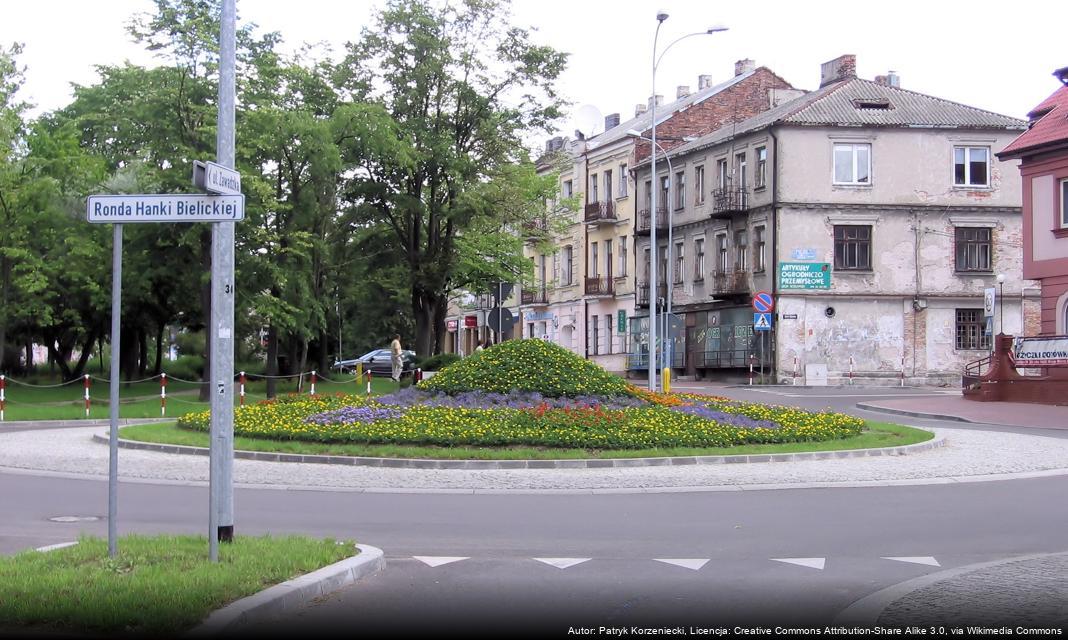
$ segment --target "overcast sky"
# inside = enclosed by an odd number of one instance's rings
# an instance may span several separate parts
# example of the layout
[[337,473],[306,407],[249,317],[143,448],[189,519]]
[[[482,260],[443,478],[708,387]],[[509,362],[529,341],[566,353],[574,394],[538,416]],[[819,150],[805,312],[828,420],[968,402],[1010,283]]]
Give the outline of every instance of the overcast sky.
[[[981,0],[900,0],[896,2],[844,2],[840,0],[766,0],[759,2],[696,0],[513,0],[514,24],[536,27],[535,40],[572,54],[560,91],[577,109],[591,104],[605,115],[619,111],[624,121],[633,116],[635,105],[651,95],[652,46],[658,8],[670,13],[661,30],[660,48],[680,36],[721,23],[730,31],[687,39],[667,52],[658,70],[656,91],[672,101],[680,84],[696,89],[698,74],[711,74],[717,83],[731,77],[735,61],[747,57],[768,67],[798,88],[817,89],[820,64],[844,53],[856,54],[858,76],[871,79],[892,69],[900,75],[902,87],[1019,118],[1059,86],[1051,72],[1068,64],[1068,52],[1062,36],[1068,12],[1058,1],[1042,5],[1047,14],[1024,10],[1031,5]],[[22,98],[37,104],[36,113],[61,107],[71,99],[70,83],[90,84],[96,80],[93,65],[132,62],[152,65],[154,59],[131,43],[123,28],[132,14],[153,9],[151,0],[0,0],[0,47],[19,41],[27,46],[21,62],[28,67]],[[238,0],[239,21],[257,23],[262,30],[279,31],[290,48],[305,42],[325,41],[339,48],[345,41],[355,39],[380,1],[350,0]],[[570,135],[578,123],[574,120],[560,122],[559,130]]]

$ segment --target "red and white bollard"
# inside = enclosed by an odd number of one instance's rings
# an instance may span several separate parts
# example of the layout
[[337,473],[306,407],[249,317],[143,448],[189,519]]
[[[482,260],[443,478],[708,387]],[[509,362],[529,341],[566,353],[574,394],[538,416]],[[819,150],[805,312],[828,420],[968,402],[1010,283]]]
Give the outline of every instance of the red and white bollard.
[[901,365],[900,384],[901,388],[905,386],[904,381],[905,383],[905,356],[903,355],[901,359]]
[[90,377],[87,373],[84,377],[84,393],[85,413],[86,417],[90,417]]
[[161,385],[160,393],[161,403],[161,417],[165,417],[166,401],[166,391],[167,377],[165,373],[161,373],[160,385]]
[[6,378],[4,375],[0,375],[0,422],[4,421],[5,404],[6,400],[5,394],[6,384]]
[[793,359],[793,384],[796,386],[799,371],[798,366],[799,360],[796,355]]
[[415,372],[414,373],[414,382],[417,383],[423,380],[421,368],[416,368]]
[[244,371],[239,372],[239,402],[242,407],[245,403],[245,392],[246,376]]
[[317,371],[313,370],[310,375],[310,395],[315,395],[315,387],[317,379]]
[[371,395],[371,387],[372,373],[369,369],[366,374],[367,380],[366,391],[367,395]]
[[849,358],[849,383],[851,386],[854,382],[854,357],[851,355]]
[[749,380],[748,384],[751,386],[753,385],[754,373],[754,358],[753,354],[750,354],[749,359]]

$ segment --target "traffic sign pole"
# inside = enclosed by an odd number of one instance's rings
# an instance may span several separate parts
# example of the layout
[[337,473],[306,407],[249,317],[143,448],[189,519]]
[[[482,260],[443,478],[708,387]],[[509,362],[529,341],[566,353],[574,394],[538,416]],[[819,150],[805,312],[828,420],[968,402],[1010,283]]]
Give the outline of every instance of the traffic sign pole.
[[[123,237],[121,224],[115,224],[113,228],[113,257],[112,292],[110,401],[109,416],[109,469],[108,492],[108,543],[109,557],[113,558],[117,556],[117,503],[119,390],[121,339],[121,292],[122,270],[122,249]],[[86,393],[88,399],[88,387],[89,379],[86,375]]]

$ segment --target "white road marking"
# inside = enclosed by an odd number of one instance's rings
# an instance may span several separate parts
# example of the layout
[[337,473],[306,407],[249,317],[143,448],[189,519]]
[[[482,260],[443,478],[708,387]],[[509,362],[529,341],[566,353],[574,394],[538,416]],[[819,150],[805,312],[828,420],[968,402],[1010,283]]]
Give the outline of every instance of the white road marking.
[[77,540],[72,542],[67,542],[44,546],[36,548],[36,551],[41,552],[46,552],[69,547],[77,545],[78,544]]
[[825,558],[773,558],[770,560],[813,568],[819,570],[823,570],[825,565]]
[[565,569],[588,561],[592,558],[532,558],[535,560],[560,569]]
[[677,566],[696,571],[702,568],[711,559],[664,559],[656,558],[655,561]]
[[469,559],[469,557],[447,557],[425,556],[413,556],[414,559],[421,561],[431,567],[437,567],[442,565]]
[[884,559],[902,562],[933,566],[941,566],[939,562],[933,557],[881,557]]

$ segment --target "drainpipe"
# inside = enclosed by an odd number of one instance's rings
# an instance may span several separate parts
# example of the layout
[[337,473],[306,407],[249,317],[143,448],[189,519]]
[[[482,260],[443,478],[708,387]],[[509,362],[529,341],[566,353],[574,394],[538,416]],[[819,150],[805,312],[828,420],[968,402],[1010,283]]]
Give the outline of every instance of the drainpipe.
[[[778,239],[777,227],[778,221],[777,217],[778,197],[778,172],[779,160],[778,141],[775,129],[770,127],[769,134],[772,140],[772,196],[770,221],[772,254],[771,276],[772,280],[771,287],[771,295],[778,309],[777,291],[778,287],[777,279],[778,261],[777,257]],[[775,321],[772,332],[771,349],[771,365],[773,378],[777,381],[778,373],[778,335],[780,323]],[[767,272],[767,264],[764,271]]]
[[922,288],[921,284],[922,272],[920,265],[920,253],[921,231],[919,224],[918,211],[912,210],[912,217],[914,232],[914,242],[915,290],[913,308],[913,329],[912,352],[912,376],[916,377],[917,343],[918,315],[921,311],[919,304],[920,296]]

